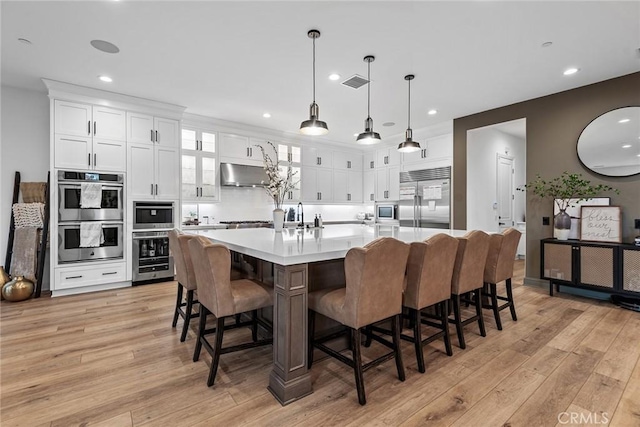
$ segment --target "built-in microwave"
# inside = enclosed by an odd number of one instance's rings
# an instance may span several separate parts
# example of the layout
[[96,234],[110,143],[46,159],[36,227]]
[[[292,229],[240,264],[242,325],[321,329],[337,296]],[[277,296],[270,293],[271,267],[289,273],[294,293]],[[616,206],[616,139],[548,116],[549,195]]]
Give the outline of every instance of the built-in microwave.
[[133,229],[170,229],[174,228],[175,220],[175,211],[173,202],[134,202],[133,207]]
[[376,218],[376,222],[396,221],[399,219],[398,214],[398,204],[376,204],[376,210],[375,208]]
[[[59,221],[94,221],[117,220],[122,221],[124,217],[123,196],[124,178],[123,174],[111,174],[65,171],[58,171],[58,215]],[[81,207],[81,195],[83,183],[93,183],[100,186],[100,207],[85,208]]]

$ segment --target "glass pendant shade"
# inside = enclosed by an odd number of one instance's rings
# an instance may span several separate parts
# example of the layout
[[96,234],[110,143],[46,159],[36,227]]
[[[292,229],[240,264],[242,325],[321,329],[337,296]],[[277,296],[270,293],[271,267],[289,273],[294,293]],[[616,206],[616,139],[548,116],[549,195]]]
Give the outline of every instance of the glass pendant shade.
[[326,123],[318,119],[319,112],[319,108],[317,104],[313,102],[310,107],[310,119],[302,122],[300,127],[300,131],[302,134],[309,135],[313,136],[324,135],[328,133],[328,128]]
[[300,132],[303,134],[313,136],[324,135],[328,133],[328,127],[326,122],[319,120],[319,108],[315,100],[315,40],[320,37],[320,32],[316,29],[308,31],[308,37],[313,39],[313,100],[310,106],[310,118],[302,122],[300,126]]
[[356,142],[361,145],[369,145],[377,143],[381,141],[381,138],[379,134],[373,130],[373,121],[370,116],[370,88],[371,84],[370,71],[370,64],[375,60],[374,56],[369,55],[364,57],[364,62],[367,62],[368,66],[367,101],[367,117],[365,121],[365,130],[357,136]]
[[409,153],[421,150],[420,149],[420,144],[412,139],[412,130],[410,124],[410,81],[414,79],[415,75],[407,75],[403,78],[408,82],[408,125],[405,136],[405,141],[399,144],[397,150],[403,153]]

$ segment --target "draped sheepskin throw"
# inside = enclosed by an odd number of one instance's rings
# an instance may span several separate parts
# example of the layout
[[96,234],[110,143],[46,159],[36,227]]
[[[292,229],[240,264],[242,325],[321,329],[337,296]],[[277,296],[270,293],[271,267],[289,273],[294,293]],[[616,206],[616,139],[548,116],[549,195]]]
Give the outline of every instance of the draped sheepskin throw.
[[23,227],[16,228],[14,236],[13,249],[11,268],[11,273],[13,277],[22,276],[27,279],[35,282],[37,250],[39,241],[38,231],[38,227]]
[[44,209],[44,203],[17,203],[13,205],[14,223],[16,228],[29,227],[43,228]]

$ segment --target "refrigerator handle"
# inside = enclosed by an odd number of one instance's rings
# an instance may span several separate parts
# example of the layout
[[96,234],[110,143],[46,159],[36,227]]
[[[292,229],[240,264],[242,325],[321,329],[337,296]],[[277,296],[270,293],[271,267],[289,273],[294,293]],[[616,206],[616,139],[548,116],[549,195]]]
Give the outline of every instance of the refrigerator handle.
[[418,195],[414,195],[413,217],[413,227],[416,228],[418,227],[418,219],[417,215],[418,203]]

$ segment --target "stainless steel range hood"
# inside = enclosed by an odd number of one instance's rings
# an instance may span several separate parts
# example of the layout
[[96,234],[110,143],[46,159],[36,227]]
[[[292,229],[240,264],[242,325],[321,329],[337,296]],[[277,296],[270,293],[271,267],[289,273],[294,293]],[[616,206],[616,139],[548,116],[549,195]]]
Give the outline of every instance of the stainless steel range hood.
[[241,165],[228,163],[220,163],[221,177],[221,185],[224,186],[249,187],[256,187],[265,185],[268,181],[268,177],[265,170],[262,167],[256,166]]

